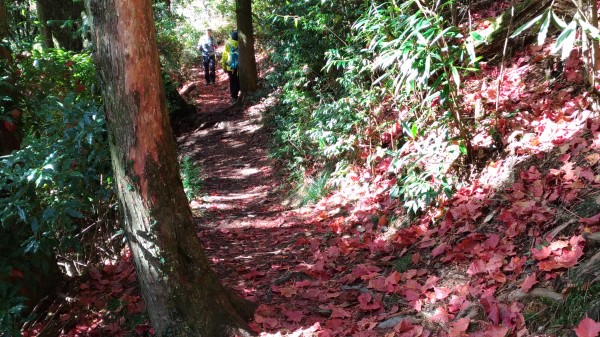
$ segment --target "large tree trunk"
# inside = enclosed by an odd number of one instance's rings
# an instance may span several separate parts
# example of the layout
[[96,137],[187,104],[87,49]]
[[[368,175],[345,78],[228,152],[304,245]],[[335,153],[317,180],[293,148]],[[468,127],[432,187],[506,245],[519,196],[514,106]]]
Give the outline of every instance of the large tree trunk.
[[59,47],[73,51],[81,51],[83,48],[83,39],[81,35],[78,31],[80,26],[81,14],[84,10],[83,4],[79,1],[67,0],[37,0],[36,5],[39,19],[42,25],[42,31],[45,47],[54,47],[53,38],[58,42]]
[[251,93],[257,89],[258,83],[258,79],[254,45],[254,37],[252,19],[251,0],[236,0],[236,15],[239,37],[239,46],[240,68],[239,72],[240,82],[240,88],[243,94]]
[[247,336],[253,334],[244,320],[252,316],[254,305],[234,295],[223,287],[212,270],[198,241],[191,212],[184,193],[178,170],[175,145],[166,111],[165,98],[160,74],[158,54],[150,0],[88,0],[88,10],[92,19],[93,38],[96,48],[94,55],[100,78],[108,124],[110,147],[117,190],[124,221],[124,225],[143,296],[152,323],[158,335],[193,336]]
[[43,42],[43,46],[47,48],[54,48],[54,43],[53,41],[51,28],[48,24],[48,7],[44,5],[44,0],[36,0],[36,9],[39,22],[40,20],[42,38]]

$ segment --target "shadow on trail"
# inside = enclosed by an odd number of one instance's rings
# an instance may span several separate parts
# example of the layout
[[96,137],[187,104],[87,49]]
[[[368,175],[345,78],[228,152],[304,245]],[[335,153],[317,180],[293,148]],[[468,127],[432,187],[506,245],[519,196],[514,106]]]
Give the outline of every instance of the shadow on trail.
[[[438,218],[427,215],[383,239],[368,219],[352,224],[343,205],[330,205],[338,211],[310,209],[286,210],[280,204],[282,191],[267,156],[268,135],[262,127],[261,114],[272,103],[266,99],[239,113],[218,115],[218,111],[199,108],[209,122],[178,138],[181,153],[191,155],[204,169],[206,195],[192,203],[199,223],[199,237],[215,269],[225,284],[247,298],[260,304],[251,326],[257,330],[299,336],[415,336],[442,335],[456,322],[466,322],[483,337],[488,332],[528,334],[524,316],[531,314],[522,302],[541,292],[561,297],[562,286],[554,286],[543,277],[565,270],[560,262],[562,250],[541,256],[531,248],[554,242],[556,246],[583,253],[579,227],[559,224],[577,224],[573,217],[591,225],[594,232],[599,228],[596,217],[588,219],[600,210],[599,206],[582,208],[582,200],[592,201],[600,184],[599,148],[600,126],[597,117],[578,113],[570,116],[571,124],[564,123],[560,117],[540,116],[548,132],[561,138],[540,136],[540,141],[548,144],[538,150],[518,149],[523,161],[511,157],[490,167],[487,176],[512,176],[497,191],[488,186],[475,184],[461,188],[449,202],[447,211]],[[528,293],[520,290],[527,277],[539,283]],[[226,106],[226,94],[219,98]]]
[[[219,72],[216,86],[205,86],[198,84],[190,93],[195,97],[200,97],[197,101],[199,123],[195,124],[193,130],[180,134],[177,138],[180,154],[189,156],[201,166],[204,178],[204,195],[192,202],[192,208],[199,224],[199,237],[215,269],[225,284],[234,289],[247,298],[260,304],[279,304],[290,310],[304,310],[310,306],[306,299],[299,301],[273,291],[287,282],[305,278],[314,279],[306,272],[297,272],[298,266],[307,266],[308,261],[313,260],[312,254],[303,238],[314,229],[307,215],[299,211],[286,211],[281,204],[283,192],[268,158],[268,136],[262,125],[261,114],[273,104],[273,98],[266,98],[242,111],[226,110],[229,106],[227,80],[222,72]],[[288,323],[277,327],[293,328]],[[253,323],[257,331],[262,329]]]

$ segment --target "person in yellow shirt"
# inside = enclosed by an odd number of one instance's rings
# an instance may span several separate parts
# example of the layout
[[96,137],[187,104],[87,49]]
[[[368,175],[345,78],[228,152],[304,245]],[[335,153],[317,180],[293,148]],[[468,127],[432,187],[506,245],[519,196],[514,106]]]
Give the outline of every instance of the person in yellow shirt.
[[231,34],[231,36],[225,44],[224,50],[222,54],[221,63],[224,70],[228,73],[230,86],[230,92],[232,100],[237,101],[240,89],[239,78],[239,55],[238,32],[234,30]]

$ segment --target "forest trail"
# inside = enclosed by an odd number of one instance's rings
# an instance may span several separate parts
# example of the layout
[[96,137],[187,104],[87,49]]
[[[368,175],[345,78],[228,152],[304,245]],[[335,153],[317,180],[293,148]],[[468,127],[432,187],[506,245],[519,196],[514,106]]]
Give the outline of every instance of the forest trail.
[[[597,192],[595,173],[585,165],[587,156],[598,152],[590,136],[599,132],[600,122],[591,122],[589,112],[573,113],[566,124],[561,116],[540,116],[540,122],[553,137],[540,136],[539,152],[532,151],[532,155],[509,156],[499,161],[470,185],[461,188],[446,206],[447,212],[431,212],[412,225],[402,213],[397,200],[382,194],[396,183],[384,174],[373,177],[370,172],[350,173],[352,183],[314,205],[294,210],[282,207],[282,196],[286,194],[267,156],[268,133],[262,126],[262,113],[275,102],[273,98],[266,98],[237,112],[220,113],[228,106],[227,77],[221,72],[216,86],[197,86],[194,92],[203,120],[213,121],[178,136],[180,154],[190,156],[201,165],[205,178],[204,195],[191,203],[199,225],[199,238],[223,283],[259,305],[251,327],[263,336],[464,336],[469,328],[473,336],[505,336],[510,330],[528,336],[524,315],[550,315],[553,309],[538,309],[531,298],[551,298],[557,307],[564,297],[550,281],[559,279],[556,270],[573,267],[584,254],[581,246],[585,240],[578,232],[576,222],[588,227],[597,223],[600,201],[589,202]],[[553,183],[557,172],[578,181],[577,187],[569,182],[565,184],[579,193],[580,200],[566,209],[570,202],[561,185]],[[559,206],[538,206],[540,195],[561,196]],[[537,261],[548,275],[546,280],[530,269]],[[574,164],[564,164],[565,157],[582,166],[572,173]],[[386,172],[386,162],[375,168],[376,173]],[[495,190],[492,186],[507,185],[513,187]],[[511,145],[526,147],[528,140]],[[540,193],[540,186],[548,190],[547,194]],[[547,242],[552,242],[551,248],[543,248]],[[564,218],[575,218],[563,224]]]
[[[217,81],[215,85],[206,86],[200,69],[191,69],[198,78],[197,86],[192,92],[201,120],[211,120],[192,130],[187,130],[176,136],[180,156],[190,156],[202,169],[204,183],[202,195],[190,203],[199,225],[199,237],[208,256],[224,284],[234,289],[248,299],[264,305],[259,307],[258,318],[262,309],[281,307],[286,312],[295,312],[296,318],[302,312],[309,313],[306,300],[292,301],[289,294],[276,292],[279,286],[305,278],[313,278],[306,273],[298,270],[298,266],[310,266],[312,254],[303,247],[296,247],[297,238],[312,235],[311,209],[287,210],[281,204],[286,193],[268,157],[268,135],[263,126],[262,114],[275,100],[268,97],[251,106],[245,106],[243,111],[226,111],[229,106],[228,76],[221,69],[217,69]],[[286,326],[268,319],[271,328]],[[252,324],[258,333],[261,329],[257,324]]]

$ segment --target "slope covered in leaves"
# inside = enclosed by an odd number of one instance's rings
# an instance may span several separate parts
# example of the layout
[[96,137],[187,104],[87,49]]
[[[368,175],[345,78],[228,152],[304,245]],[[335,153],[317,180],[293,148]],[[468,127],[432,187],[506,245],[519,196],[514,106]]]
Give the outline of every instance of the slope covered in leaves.
[[[599,225],[600,204],[596,197],[600,182],[599,167],[600,125],[589,94],[581,89],[580,63],[575,53],[567,60],[565,72],[558,78],[545,79],[545,68],[539,65],[548,57],[548,49],[534,47],[518,54],[506,70],[498,92],[495,85],[500,66],[484,66],[481,74],[469,80],[464,87],[481,89],[463,96],[488,112],[497,100],[503,111],[518,111],[513,115],[502,117],[506,151],[491,159],[485,153],[492,142],[484,130],[476,137],[483,167],[481,174],[465,183],[449,201],[417,218],[408,217],[397,200],[390,198],[389,190],[395,183],[394,177],[387,174],[390,161],[382,160],[372,171],[356,167],[338,192],[324,199],[315,207],[281,213],[266,206],[250,219],[227,219],[227,212],[214,213],[199,236],[212,254],[217,269],[229,285],[261,304],[255,316],[254,328],[265,335],[328,336],[492,336],[563,335],[575,328],[578,336],[596,336],[596,322],[582,317],[572,324],[540,324],[534,320],[527,322],[525,317],[549,311],[564,302],[574,287],[587,287],[585,276],[575,281],[572,271],[595,254],[593,239]],[[579,274],[591,272],[582,268]]]

